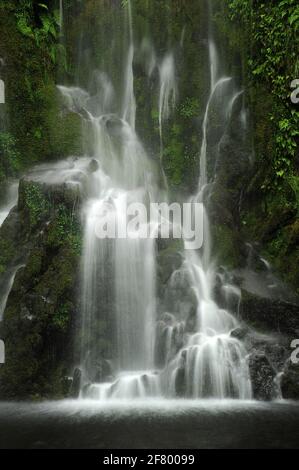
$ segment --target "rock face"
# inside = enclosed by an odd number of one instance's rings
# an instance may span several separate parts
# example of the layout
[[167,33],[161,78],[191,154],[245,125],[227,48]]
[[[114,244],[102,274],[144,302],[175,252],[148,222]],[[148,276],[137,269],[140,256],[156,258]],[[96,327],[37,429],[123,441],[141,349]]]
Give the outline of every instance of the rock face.
[[258,297],[244,292],[240,313],[243,320],[255,327],[265,332],[279,332],[293,338],[297,338],[299,331],[299,306],[279,300],[274,300],[267,298]]
[[259,297],[244,291],[240,311],[240,316],[247,326],[235,329],[231,335],[243,341],[249,354],[249,363],[254,399],[268,400],[282,396],[283,398],[298,399],[299,395],[299,367],[291,359],[293,351],[292,341],[298,337],[298,306],[279,300]]
[[282,394],[285,399],[289,399],[298,400],[299,394],[299,364],[294,364],[289,360],[286,365],[282,374],[281,379],[281,390]]
[[6,364],[0,369],[0,399],[53,398],[67,396],[69,385],[67,378],[73,359],[73,338],[77,338],[75,333],[78,314],[78,277],[81,246],[81,228],[78,213],[79,201],[77,192],[65,186],[49,186],[23,179],[20,184],[18,206],[14,209],[0,230],[0,246],[7,249],[1,250],[0,263],[3,271],[19,263],[21,258],[23,265],[17,272],[13,286],[8,298],[3,320],[0,324],[0,336],[5,341],[6,351]]
[[81,385],[81,378],[82,374],[80,369],[79,368],[75,368],[73,376],[72,381],[70,392],[70,396],[75,399],[79,397]]

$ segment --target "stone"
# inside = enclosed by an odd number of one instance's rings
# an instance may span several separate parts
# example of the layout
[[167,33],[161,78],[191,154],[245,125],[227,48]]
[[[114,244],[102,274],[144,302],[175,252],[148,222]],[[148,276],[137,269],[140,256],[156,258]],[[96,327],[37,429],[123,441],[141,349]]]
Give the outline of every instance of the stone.
[[284,399],[289,399],[298,400],[299,394],[299,364],[294,364],[290,361],[288,361],[284,371],[281,378],[281,392]]
[[239,327],[230,332],[230,336],[237,339],[242,340],[248,335],[249,331],[250,330],[246,327]]
[[70,397],[73,398],[78,398],[80,393],[81,385],[81,380],[82,374],[81,369],[77,368],[76,367],[73,374],[73,378],[70,393]]

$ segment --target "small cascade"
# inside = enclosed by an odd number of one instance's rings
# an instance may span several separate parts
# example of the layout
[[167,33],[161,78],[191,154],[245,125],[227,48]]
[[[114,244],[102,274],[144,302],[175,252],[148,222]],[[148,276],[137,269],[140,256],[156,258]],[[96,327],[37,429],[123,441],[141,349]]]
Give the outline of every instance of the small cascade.
[[23,268],[26,265],[22,264],[20,264],[9,270],[8,271],[5,276],[1,283],[0,290],[0,321],[2,321],[5,310],[7,303],[8,298],[14,283],[15,277],[19,269]]
[[176,103],[177,93],[177,87],[175,73],[175,64],[174,57],[172,53],[165,56],[161,63],[159,67],[160,82],[159,105],[159,127],[161,142],[163,138],[163,122],[169,119],[171,113],[174,109]]
[[[172,349],[172,334],[166,336],[167,364],[163,374],[163,385],[166,395],[171,396],[181,395],[196,398],[216,397],[221,398],[232,397],[242,399],[251,399],[251,383],[245,348],[239,340],[231,336],[231,332],[238,326],[238,322],[230,312],[219,307],[214,299],[214,291],[216,279],[216,272],[211,253],[212,242],[210,232],[210,226],[207,208],[207,197],[210,191],[207,167],[209,119],[212,106],[221,110],[218,101],[222,102],[225,96],[227,104],[224,115],[225,122],[223,128],[227,127],[227,121],[231,116],[233,105],[240,93],[234,91],[230,96],[230,90],[226,87],[231,83],[232,77],[218,77],[220,69],[216,47],[214,41],[210,37],[209,42],[210,81],[210,93],[207,103],[202,126],[202,143],[200,153],[200,174],[197,194],[191,198],[189,202],[201,202],[204,206],[204,242],[201,251],[185,250],[185,261],[181,269],[183,278],[188,278],[188,282],[196,298],[197,308],[193,331],[188,333],[186,322],[176,324],[181,331],[181,345],[177,354],[169,361],[169,353]],[[234,286],[225,285],[226,291],[235,292]],[[174,331],[173,325],[170,331]]]
[[[0,321],[2,321],[8,298],[12,288],[15,277],[17,272],[23,265],[17,265],[9,270],[4,274],[2,276],[0,288]],[[19,182],[12,182],[9,187],[6,196],[6,202],[0,209],[0,228],[8,216],[12,208],[16,205],[18,197],[18,192]]]
[[140,52],[143,56],[145,59],[145,64],[146,72],[148,77],[151,78],[153,73],[156,68],[157,64],[157,59],[155,50],[152,44],[146,36],[142,41],[140,48]]
[[132,14],[131,1],[129,0],[128,3],[129,42],[129,46],[127,56],[127,62],[126,66],[124,82],[125,86],[123,106],[123,119],[127,121],[130,126],[135,130],[136,110],[136,102],[134,92],[134,74],[133,70],[134,52],[134,42],[133,31]]
[[175,107],[177,95],[177,87],[175,75],[175,63],[173,54],[169,52],[164,58],[161,63],[159,67],[160,84],[159,101],[159,123],[160,145],[160,154],[161,166],[165,188],[168,188],[167,179],[164,171],[162,162],[163,152],[163,123],[168,120]]
[[97,384],[92,384],[88,389],[87,397],[93,399],[99,400],[116,399],[123,399],[132,400],[138,398],[142,399],[147,398],[156,398],[161,396],[160,378],[159,378],[158,374],[148,372],[150,371],[138,372],[125,371],[118,375],[116,381]]

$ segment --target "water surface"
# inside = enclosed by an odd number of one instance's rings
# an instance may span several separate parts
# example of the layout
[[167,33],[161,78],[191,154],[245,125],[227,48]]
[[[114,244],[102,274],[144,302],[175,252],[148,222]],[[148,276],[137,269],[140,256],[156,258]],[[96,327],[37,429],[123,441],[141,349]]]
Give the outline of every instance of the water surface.
[[0,403],[0,448],[29,448],[103,449],[211,449],[234,448],[299,448],[299,403],[291,402],[283,402],[267,403],[239,401],[209,401],[167,400],[147,401],[109,401],[100,403],[95,401],[65,401],[34,404],[18,403]]

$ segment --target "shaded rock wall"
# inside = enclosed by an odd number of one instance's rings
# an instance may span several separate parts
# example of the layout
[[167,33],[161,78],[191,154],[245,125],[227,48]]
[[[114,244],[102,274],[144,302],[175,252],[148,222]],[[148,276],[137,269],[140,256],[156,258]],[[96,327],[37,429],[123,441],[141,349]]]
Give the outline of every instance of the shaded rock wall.
[[18,206],[13,210],[0,231],[0,243],[8,248],[2,257],[2,263],[6,263],[6,267],[21,263],[25,265],[18,270],[8,299],[3,321],[0,325],[0,333],[5,342],[7,362],[0,370],[0,398],[18,399],[25,398],[50,398],[66,396],[68,389],[67,375],[72,373],[71,366],[74,360],[74,341],[78,316],[78,295],[79,291],[78,276],[81,247],[81,230],[78,212],[78,194],[64,187],[51,187],[23,179],[20,184]]

